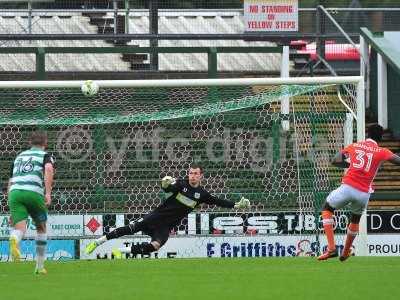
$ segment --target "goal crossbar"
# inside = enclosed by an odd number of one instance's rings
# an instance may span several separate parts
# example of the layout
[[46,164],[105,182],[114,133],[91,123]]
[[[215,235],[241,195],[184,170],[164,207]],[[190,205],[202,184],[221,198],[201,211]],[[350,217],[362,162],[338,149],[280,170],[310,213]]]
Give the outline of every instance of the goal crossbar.
[[[243,78],[221,79],[177,79],[155,80],[95,80],[99,87],[106,88],[152,87],[180,87],[219,86],[231,86],[254,85],[280,85],[311,84],[343,84],[350,83],[357,84],[363,81],[362,76],[339,76],[337,77],[308,77],[286,78]],[[81,80],[75,81],[0,81],[0,88],[78,88],[85,82]]]

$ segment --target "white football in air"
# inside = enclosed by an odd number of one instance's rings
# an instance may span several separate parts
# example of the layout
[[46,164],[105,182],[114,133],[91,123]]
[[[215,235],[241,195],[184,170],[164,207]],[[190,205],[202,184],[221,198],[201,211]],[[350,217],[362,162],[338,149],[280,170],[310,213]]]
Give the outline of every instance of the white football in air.
[[97,94],[99,90],[99,88],[98,84],[91,80],[87,80],[82,84],[81,89],[82,93],[87,97],[91,97]]

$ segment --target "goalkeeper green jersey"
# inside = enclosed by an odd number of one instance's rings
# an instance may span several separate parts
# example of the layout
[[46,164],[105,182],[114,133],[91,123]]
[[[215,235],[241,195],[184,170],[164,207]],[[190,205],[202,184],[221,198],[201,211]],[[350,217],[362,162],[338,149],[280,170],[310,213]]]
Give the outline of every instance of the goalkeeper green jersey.
[[54,166],[54,158],[49,154],[45,151],[41,149],[36,147],[32,147],[31,149],[24,151],[17,156],[12,165],[11,170],[11,181],[10,191],[15,190],[23,190],[35,192],[41,195],[44,195],[44,167],[46,163],[50,163]]

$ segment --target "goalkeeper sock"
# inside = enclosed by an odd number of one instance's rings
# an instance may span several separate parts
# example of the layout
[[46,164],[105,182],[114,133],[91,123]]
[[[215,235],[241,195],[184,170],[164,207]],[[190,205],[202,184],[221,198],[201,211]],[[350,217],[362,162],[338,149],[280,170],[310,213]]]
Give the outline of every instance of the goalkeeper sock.
[[351,223],[348,226],[347,230],[347,234],[344,248],[342,254],[342,256],[349,256],[350,254],[350,249],[354,240],[357,235],[359,231],[359,224]]
[[125,235],[129,235],[132,234],[131,228],[128,224],[127,226],[117,228],[111,232],[105,235],[107,240],[118,238]]
[[40,234],[38,233],[36,237],[36,269],[39,270],[43,269],[44,267],[44,262],[46,258],[47,235],[48,234],[44,233]]
[[333,214],[331,211],[325,210],[323,211],[322,212],[322,221],[324,230],[327,238],[328,246],[328,250],[331,251],[335,250],[336,247],[334,239],[334,231],[333,227],[334,223]]
[[113,231],[105,235],[107,240],[118,238],[125,235],[131,235],[135,233],[143,230],[141,221],[137,223],[129,224],[129,225],[117,228]]
[[95,241],[97,245],[100,245],[107,241],[107,236],[103,236],[99,238],[95,240]]

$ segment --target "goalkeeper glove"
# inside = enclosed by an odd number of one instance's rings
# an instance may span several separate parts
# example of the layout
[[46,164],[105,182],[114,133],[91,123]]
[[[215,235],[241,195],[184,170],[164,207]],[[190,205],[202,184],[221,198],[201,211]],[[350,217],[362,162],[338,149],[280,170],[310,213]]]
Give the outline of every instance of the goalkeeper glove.
[[241,199],[237,202],[235,203],[234,208],[239,209],[248,208],[250,205],[250,201],[247,199],[243,197],[241,197]]
[[161,187],[165,189],[166,188],[168,188],[171,184],[175,184],[176,180],[176,179],[170,176],[166,176],[162,178],[161,183]]

